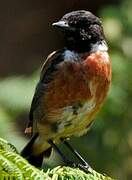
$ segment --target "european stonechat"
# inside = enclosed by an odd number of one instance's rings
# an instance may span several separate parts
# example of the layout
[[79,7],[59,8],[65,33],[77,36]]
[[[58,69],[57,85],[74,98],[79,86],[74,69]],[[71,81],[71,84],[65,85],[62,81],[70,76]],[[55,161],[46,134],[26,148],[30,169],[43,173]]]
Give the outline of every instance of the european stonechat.
[[25,133],[32,133],[33,135],[30,141],[23,150],[21,154],[32,164],[39,167],[41,166],[43,160],[43,156],[49,156],[53,147],[62,157],[65,163],[74,165],[76,164],[67,160],[67,159],[57,146],[60,141],[63,141],[68,148],[77,156],[80,161],[79,167],[88,167],[88,163],[84,160],[68,142],[66,139],[72,136],[81,136],[86,134],[96,114],[100,109],[105,99],[108,92],[111,80],[111,65],[108,53],[108,48],[105,39],[102,24],[99,18],[92,14],[90,11],[78,10],[69,13],[63,16],[59,21],[52,24],[52,25],[63,31],[65,42],[65,47],[50,54],[44,63],[42,69],[39,82],[38,82],[32,102],[31,107],[28,126],[25,130]]

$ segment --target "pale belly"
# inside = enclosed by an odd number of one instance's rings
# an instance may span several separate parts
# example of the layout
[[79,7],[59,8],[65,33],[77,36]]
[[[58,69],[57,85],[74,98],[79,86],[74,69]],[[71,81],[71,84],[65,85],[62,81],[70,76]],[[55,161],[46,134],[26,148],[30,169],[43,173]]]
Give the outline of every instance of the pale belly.
[[97,109],[96,103],[92,98],[91,100],[83,104],[82,107],[78,108],[76,113],[73,112],[73,107],[71,106],[64,108],[62,113],[61,117],[57,123],[57,130],[56,128],[57,135],[56,137],[57,139],[61,137],[69,137],[73,135],[78,136],[80,136],[87,133],[87,131],[88,131],[92,121],[99,108],[99,106]]

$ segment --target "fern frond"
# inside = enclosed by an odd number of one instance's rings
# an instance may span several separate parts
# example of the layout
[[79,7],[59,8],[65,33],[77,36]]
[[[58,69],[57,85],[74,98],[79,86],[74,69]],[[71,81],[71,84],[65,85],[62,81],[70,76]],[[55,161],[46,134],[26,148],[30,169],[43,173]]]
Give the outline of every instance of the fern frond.
[[0,150],[4,150],[13,152],[18,153],[17,149],[14,147],[16,146],[14,146],[7,141],[1,138],[0,139]]
[[114,180],[109,177],[99,173],[94,170],[90,168],[88,169],[89,171],[90,172],[86,173],[79,169],[78,168],[64,167],[59,166],[51,170],[46,171],[48,172],[43,172],[43,170],[40,170],[28,163],[29,162],[19,155],[15,147],[11,144],[7,142],[7,141],[0,138],[0,180],[10,179],[17,180],[63,180],[109,180]]

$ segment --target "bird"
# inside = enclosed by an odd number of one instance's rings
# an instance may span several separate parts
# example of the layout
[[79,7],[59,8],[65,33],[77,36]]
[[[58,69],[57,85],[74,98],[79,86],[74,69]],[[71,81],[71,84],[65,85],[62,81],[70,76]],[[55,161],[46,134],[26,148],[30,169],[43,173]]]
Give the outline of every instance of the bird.
[[[76,10],[78,11],[73,11],[66,14],[58,21],[52,24],[57,30],[63,32],[64,43],[64,47],[51,53],[47,58],[43,64],[39,80],[36,87],[30,110],[28,124],[24,132],[33,134],[31,138],[20,154],[29,161],[33,165],[41,168],[44,157],[49,157],[53,148],[57,151],[65,163],[82,168],[88,168],[89,164],[82,157],[73,147],[69,142],[70,137],[75,136],[79,137],[86,134],[90,127],[96,115],[100,110],[107,96],[111,82],[111,61],[108,52],[108,46],[106,42],[103,28],[101,20],[96,16],[90,12],[85,10]],[[58,147],[59,142],[63,142],[79,160],[80,163],[71,162],[62,152]]]

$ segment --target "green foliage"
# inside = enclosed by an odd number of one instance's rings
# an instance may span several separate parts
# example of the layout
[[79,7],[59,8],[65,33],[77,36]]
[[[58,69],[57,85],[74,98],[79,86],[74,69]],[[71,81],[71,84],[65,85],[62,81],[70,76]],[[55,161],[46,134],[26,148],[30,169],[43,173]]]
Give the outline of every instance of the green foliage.
[[6,141],[2,139],[0,139],[0,167],[1,173],[0,175],[6,178],[7,177],[12,177],[17,180],[22,180],[26,178],[27,179],[50,179],[46,173],[44,173],[36,168],[32,166],[23,158],[19,155],[15,147]]
[[49,172],[49,175],[52,175],[52,178],[58,180],[56,179],[61,180],[76,180],[74,179],[81,180],[112,180],[111,178],[105,175],[103,175],[99,173],[98,173],[92,169],[89,169],[89,173],[87,174],[84,172],[78,169],[74,169],[69,167],[57,167],[55,168]]
[[87,174],[84,172],[78,169],[74,169],[69,167],[57,167],[51,170],[49,170],[45,173],[41,170],[38,169],[31,165],[23,158],[19,155],[15,147],[11,144],[4,140],[0,138],[0,177],[4,179],[5,178],[10,178],[18,180],[30,179],[31,180],[43,180],[41,179],[50,180],[66,180],[64,179],[72,180],[76,179],[85,180],[112,180],[111,178],[98,173],[92,169],[90,167],[89,169],[89,173]]

